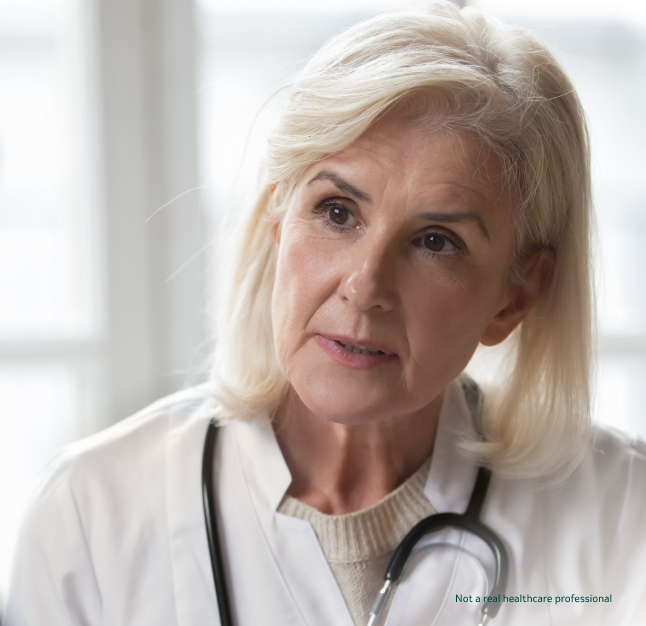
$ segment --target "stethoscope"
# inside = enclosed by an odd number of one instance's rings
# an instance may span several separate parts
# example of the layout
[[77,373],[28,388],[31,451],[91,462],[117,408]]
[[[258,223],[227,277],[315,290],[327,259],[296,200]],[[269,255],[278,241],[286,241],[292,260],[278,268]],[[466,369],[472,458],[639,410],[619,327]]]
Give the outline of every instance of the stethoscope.
[[[408,533],[396,549],[385,574],[385,581],[371,609],[368,626],[374,626],[382,611],[394,586],[400,579],[405,565],[414,547],[422,537],[448,527],[458,528],[469,532],[483,540],[493,553],[496,564],[494,586],[488,598],[499,597],[505,593],[508,576],[508,558],[506,550],[500,538],[488,527],[479,520],[491,476],[491,470],[480,466],[467,509],[463,514],[451,513],[440,513],[432,515],[418,522]],[[218,426],[212,418],[208,427],[204,446],[202,470],[202,493],[206,528],[214,582],[219,609],[221,626],[233,626],[220,542],[217,529],[213,479],[213,465]],[[480,626],[484,626],[497,615],[502,603],[489,602],[485,597],[481,611]]]

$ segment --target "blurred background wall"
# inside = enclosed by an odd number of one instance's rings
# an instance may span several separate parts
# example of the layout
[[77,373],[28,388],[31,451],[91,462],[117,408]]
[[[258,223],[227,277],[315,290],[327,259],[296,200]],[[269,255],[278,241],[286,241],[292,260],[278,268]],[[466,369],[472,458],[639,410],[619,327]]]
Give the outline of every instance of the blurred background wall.
[[[237,0],[0,0],[0,597],[6,588],[11,550],[19,518],[38,474],[56,448],[122,419],[157,398],[201,379],[210,349],[209,324],[213,309],[213,230],[222,215],[239,207],[255,191],[254,165],[263,151],[263,138],[276,117],[281,95],[267,104],[267,98],[333,34],[378,10],[416,2],[365,0]],[[646,5],[640,0],[543,0],[539,2],[473,0],[469,3],[505,20],[529,27],[552,45],[573,78],[589,116],[593,142],[598,224],[598,286],[600,298],[599,364],[595,419],[646,436],[646,125]]]

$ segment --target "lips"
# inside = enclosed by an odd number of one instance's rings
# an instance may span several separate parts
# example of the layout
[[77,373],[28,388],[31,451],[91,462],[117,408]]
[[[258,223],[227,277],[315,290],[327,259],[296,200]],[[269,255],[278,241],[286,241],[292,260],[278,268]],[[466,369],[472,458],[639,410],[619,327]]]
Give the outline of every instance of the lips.
[[370,369],[381,366],[395,359],[396,355],[385,346],[369,341],[341,336],[333,336],[317,334],[313,336],[320,347],[336,362],[354,369]]

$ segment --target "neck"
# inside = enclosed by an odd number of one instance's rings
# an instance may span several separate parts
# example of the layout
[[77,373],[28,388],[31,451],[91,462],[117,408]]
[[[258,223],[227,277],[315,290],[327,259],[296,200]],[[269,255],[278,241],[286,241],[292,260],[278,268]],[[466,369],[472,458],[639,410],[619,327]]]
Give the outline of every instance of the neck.
[[291,388],[277,411],[274,422],[277,439],[292,477],[288,494],[324,513],[337,515],[354,512],[375,504],[396,488],[415,472],[431,454],[442,400],[442,395],[420,411],[374,423],[348,425],[326,421],[310,411]]

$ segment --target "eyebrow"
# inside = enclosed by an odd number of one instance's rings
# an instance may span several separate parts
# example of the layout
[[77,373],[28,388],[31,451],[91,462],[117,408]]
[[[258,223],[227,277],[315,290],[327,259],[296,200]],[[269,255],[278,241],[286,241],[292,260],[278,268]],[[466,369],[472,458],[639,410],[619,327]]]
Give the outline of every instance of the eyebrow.
[[484,222],[484,221],[479,214],[466,212],[458,213],[444,213],[424,212],[416,215],[417,218],[432,221],[443,223],[452,223],[468,221],[473,221],[476,225],[483,236],[490,242],[490,237]]
[[[424,212],[416,215],[417,218],[442,223],[457,223],[467,221],[473,221],[483,236],[490,242],[490,237],[483,219],[476,213],[465,212],[447,213]],[[369,195],[363,192],[334,172],[329,170],[323,170],[308,181],[307,185],[319,180],[328,180],[334,184],[339,190],[367,203],[373,203]]]
[[370,196],[352,185],[337,174],[329,170],[323,170],[307,182],[307,185],[319,180],[328,180],[334,184],[339,190],[367,203],[372,203]]

